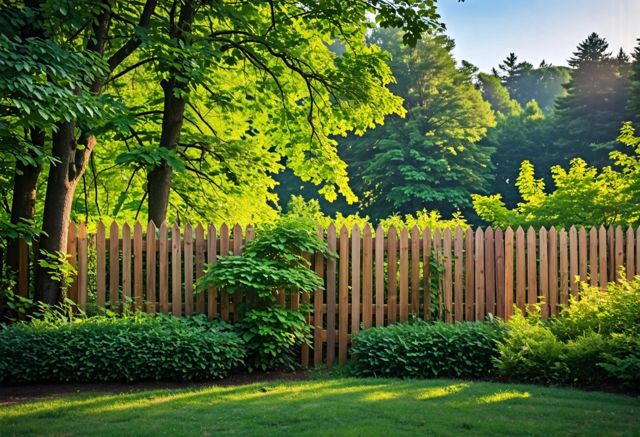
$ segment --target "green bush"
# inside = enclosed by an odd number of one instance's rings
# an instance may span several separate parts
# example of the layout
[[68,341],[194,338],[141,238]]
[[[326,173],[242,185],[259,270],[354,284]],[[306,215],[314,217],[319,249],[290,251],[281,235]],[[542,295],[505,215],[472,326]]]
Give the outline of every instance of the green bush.
[[29,323],[20,323],[0,327],[0,382],[82,382],[160,380],[195,380],[224,378],[232,368],[242,364],[245,355],[243,341],[224,324],[208,322],[205,317],[183,318],[155,315],[134,314],[118,318],[110,317],[95,317],[66,322],[33,321]]
[[507,323],[507,335],[499,347],[500,354],[496,361],[496,367],[503,376],[523,381],[540,383],[585,384],[620,383],[633,386],[640,383],[640,276],[634,280],[610,283],[606,291],[584,285],[579,297],[571,302],[558,316],[546,321],[541,319],[538,306],[525,317],[519,310]]
[[354,338],[351,350],[353,357],[353,372],[359,376],[403,377],[419,378],[446,377],[485,377],[494,373],[493,360],[498,354],[498,342],[503,336],[504,329],[500,323],[471,322],[451,324],[416,321],[414,322],[364,330]]
[[299,363],[296,356],[297,346],[302,345],[311,346],[311,327],[307,322],[302,312],[272,307],[261,310],[249,310],[243,319],[234,326],[238,331],[245,342],[247,351],[247,367],[249,371],[259,370],[264,371],[279,367],[283,367],[292,370],[296,368]]

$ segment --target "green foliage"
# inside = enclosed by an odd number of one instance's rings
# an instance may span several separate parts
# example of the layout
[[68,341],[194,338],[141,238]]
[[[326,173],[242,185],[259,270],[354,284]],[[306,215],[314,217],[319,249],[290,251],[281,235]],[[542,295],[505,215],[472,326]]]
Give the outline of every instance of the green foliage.
[[304,345],[311,346],[311,327],[307,322],[304,315],[301,311],[282,309],[274,306],[259,310],[249,310],[235,326],[245,343],[248,357],[246,364],[249,371],[265,371],[277,368],[283,368],[294,370],[299,364],[297,354],[297,347]]
[[326,256],[336,256],[328,250],[325,242],[316,236],[316,231],[311,223],[297,218],[283,217],[273,224],[265,225],[258,229],[256,238],[247,243],[241,256],[220,256],[216,264],[208,266],[206,272],[199,281],[198,290],[204,290],[213,284],[232,292],[241,291],[259,299],[260,306],[271,305],[276,302],[276,292],[283,289],[287,294],[300,293],[308,293],[323,287],[322,279],[309,268],[310,262],[304,258],[303,253],[320,253]]
[[[304,197],[293,195],[287,206],[287,216],[301,218],[309,221],[326,229],[330,224],[334,224],[337,230],[345,226],[351,232],[356,224],[361,231],[366,225],[375,226],[374,222],[367,216],[361,216],[357,214],[344,215],[338,211],[333,218],[324,214],[321,209],[318,200],[314,199],[305,202]],[[438,211],[430,211],[423,209],[412,214],[410,213],[403,216],[395,215],[380,219],[377,224],[387,232],[392,225],[397,229],[410,229],[416,226],[422,231],[426,228],[432,229],[443,229],[448,228],[452,230],[459,226],[464,230],[469,226],[460,211],[453,213],[451,219],[444,219]]]
[[447,214],[468,206],[470,193],[483,192],[491,175],[491,150],[478,144],[495,121],[492,111],[472,82],[472,71],[466,66],[458,68],[451,54],[454,42],[442,35],[426,37],[413,48],[400,47],[397,34],[390,31],[374,31],[370,39],[392,54],[391,68],[399,83],[392,89],[405,99],[406,118],[393,117],[361,138],[351,138],[345,142],[344,160],[349,164],[355,192],[360,196],[361,211],[377,220],[395,213],[407,214],[426,208],[439,210]]
[[495,364],[502,375],[518,380],[540,383],[585,384],[598,384],[614,382],[636,386],[640,380],[640,288],[640,276],[633,281],[617,283],[610,283],[606,291],[584,284],[578,299],[573,297],[570,303],[558,316],[546,321],[541,318],[539,305],[525,317],[519,310],[506,324],[508,333],[500,346],[500,355]]
[[177,318],[167,316],[137,314],[120,318],[108,317],[94,317],[67,322],[33,321],[29,323],[20,323],[0,328],[0,382],[84,382],[162,380],[195,380],[224,378],[232,368],[242,364],[244,353],[242,340],[222,324],[207,321],[205,317]]
[[504,330],[499,323],[470,322],[453,324],[417,322],[407,323],[363,330],[355,337],[351,350],[354,357],[353,372],[358,376],[409,377],[414,378],[423,377],[454,377],[458,378],[485,377],[494,373],[493,359],[498,356],[498,341],[502,339]]
[[297,346],[309,343],[310,327],[307,323],[303,312],[311,309],[287,310],[277,308],[277,291],[287,295],[306,294],[324,287],[323,279],[310,269],[310,262],[302,255],[319,253],[325,256],[337,256],[328,250],[326,243],[317,237],[313,222],[297,217],[284,216],[275,223],[259,228],[256,237],[247,244],[242,255],[221,257],[216,264],[209,266],[198,284],[198,290],[204,290],[213,284],[230,292],[245,293],[248,302],[253,302],[246,311],[237,307],[238,327],[242,337],[247,342],[249,370],[266,370],[283,366],[292,369],[296,364],[294,353]]
[[54,253],[50,253],[44,250],[41,250],[42,257],[38,260],[40,267],[46,270],[51,279],[59,283],[63,294],[64,295],[73,282],[74,279],[77,274],[77,270],[75,268],[69,261],[69,255],[64,252],[60,251]]
[[523,200],[513,210],[507,207],[499,194],[487,196],[473,195],[473,202],[476,212],[480,217],[496,226],[516,226],[521,225],[569,227],[573,225],[593,226],[617,224],[622,225],[632,225],[640,220],[640,206],[637,201],[640,194],[640,141],[634,135],[633,128],[628,123],[623,126],[619,140],[633,149],[631,154],[615,151],[610,154],[613,166],[608,166],[599,171],[579,158],[572,160],[568,171],[559,166],[551,167],[551,173],[555,187],[553,192],[546,194],[544,180],[535,178],[533,165],[527,161],[523,162],[516,184]]

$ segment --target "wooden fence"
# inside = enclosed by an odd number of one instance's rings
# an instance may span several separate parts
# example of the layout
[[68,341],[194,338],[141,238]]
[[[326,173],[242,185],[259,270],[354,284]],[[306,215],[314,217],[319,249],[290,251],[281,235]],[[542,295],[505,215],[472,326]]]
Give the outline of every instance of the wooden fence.
[[[340,362],[346,362],[350,336],[363,327],[382,326],[416,317],[427,319],[438,317],[447,321],[482,320],[489,314],[508,319],[514,305],[521,308],[543,299],[542,313],[544,317],[557,313],[570,294],[577,295],[581,281],[606,288],[607,282],[616,280],[623,265],[627,279],[640,272],[640,229],[605,228],[535,229],[460,229],[430,230],[390,228],[387,232],[369,227],[337,230],[332,224],[325,230],[318,228],[318,234],[340,257],[336,260],[310,255],[311,267],[325,280],[325,288],[301,299],[314,307],[308,319],[314,328],[313,349],[302,349],[302,365]],[[226,226],[169,226],[164,222],[158,230],[152,222],[144,229],[141,223],[105,226],[98,222],[95,235],[88,236],[85,224],[69,226],[68,249],[71,263],[77,267],[78,274],[67,296],[83,307],[94,304],[100,307],[121,308],[124,304],[144,311],[188,315],[198,313],[233,321],[244,296],[210,288],[197,294],[194,283],[202,274],[205,263],[215,263],[217,255],[240,254],[245,242],[253,238],[254,230]],[[22,294],[28,293],[28,249],[22,244],[19,289]],[[299,296],[288,299],[279,295],[281,306],[300,307]]]

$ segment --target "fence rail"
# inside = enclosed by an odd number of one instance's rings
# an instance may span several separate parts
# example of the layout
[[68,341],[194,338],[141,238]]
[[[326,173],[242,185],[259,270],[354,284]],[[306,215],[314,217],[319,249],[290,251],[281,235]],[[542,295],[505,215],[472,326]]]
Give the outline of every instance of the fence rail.
[[[607,282],[616,280],[622,266],[628,279],[640,273],[640,229],[614,227],[555,229],[482,229],[390,229],[385,233],[382,228],[336,228],[332,225],[326,229],[318,228],[318,234],[340,258],[328,260],[317,254],[308,256],[314,271],[324,279],[325,289],[301,298],[313,306],[313,312],[307,316],[314,329],[313,350],[302,348],[302,365],[345,362],[351,335],[358,332],[361,327],[382,326],[415,317],[426,319],[437,317],[447,321],[482,320],[489,314],[509,319],[514,305],[521,309],[542,299],[542,317],[557,313],[579,289],[581,281],[606,289]],[[70,224],[68,246],[69,260],[79,271],[67,296],[83,308],[94,303],[100,307],[121,308],[124,304],[143,311],[189,315],[197,313],[232,321],[237,317],[236,310],[247,298],[239,293],[231,294],[213,287],[197,294],[194,283],[203,273],[205,263],[216,263],[216,256],[242,253],[243,245],[254,237],[253,229],[237,226],[170,226],[165,222],[158,228],[153,224],[111,224],[108,228],[98,222],[95,234],[89,235],[85,224]],[[29,250],[22,242],[18,290],[25,296],[29,289]],[[295,295],[287,300],[280,294],[280,305],[299,308],[301,299]]]

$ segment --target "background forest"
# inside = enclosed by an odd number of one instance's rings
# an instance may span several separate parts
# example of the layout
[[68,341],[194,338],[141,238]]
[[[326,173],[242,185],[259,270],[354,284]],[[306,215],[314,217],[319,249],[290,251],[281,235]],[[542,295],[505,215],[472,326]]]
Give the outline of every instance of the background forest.
[[[452,55],[455,42],[448,37],[433,1],[326,1],[202,2],[197,0],[95,1],[30,0],[6,2],[0,14],[0,235],[2,265],[16,270],[17,237],[38,239],[40,258],[64,249],[69,220],[86,221],[90,228],[99,219],[256,224],[270,221],[285,211],[325,221],[415,222],[431,226],[465,223],[500,225],[565,225],[636,224],[640,218],[640,141],[633,130],[640,124],[640,41],[632,54],[610,48],[604,36],[592,33],[578,44],[566,67],[530,63],[511,53],[491,72],[481,72],[473,65]],[[37,273],[36,293],[55,295],[57,284],[46,275]]]

